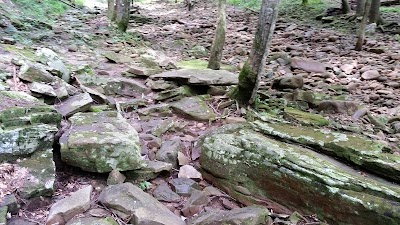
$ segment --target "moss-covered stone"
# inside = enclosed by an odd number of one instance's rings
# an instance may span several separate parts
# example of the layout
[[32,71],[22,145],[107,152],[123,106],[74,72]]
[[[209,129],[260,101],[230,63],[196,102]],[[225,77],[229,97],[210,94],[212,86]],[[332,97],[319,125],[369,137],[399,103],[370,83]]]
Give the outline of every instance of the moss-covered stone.
[[271,139],[262,134],[247,128],[229,130],[221,129],[206,137],[202,143],[202,154],[200,160],[201,166],[204,171],[203,175],[227,192],[233,197],[246,204],[264,204],[284,209],[283,205],[292,210],[296,210],[304,214],[316,214],[323,220],[327,220],[330,224],[353,225],[366,225],[383,224],[394,225],[400,223],[400,187],[394,184],[363,175],[347,166],[311,150]]
[[187,97],[180,100],[171,104],[172,109],[176,112],[195,120],[205,121],[209,121],[214,119],[216,118],[216,114],[214,112],[201,97],[197,96],[193,97]]
[[284,118],[290,121],[298,122],[299,123],[303,125],[308,125],[320,127],[321,126],[329,125],[329,120],[318,114],[314,114],[291,108],[285,108],[284,113]]
[[50,196],[54,193],[55,171],[55,165],[53,159],[52,149],[48,147],[48,150],[44,151],[38,151],[34,153],[31,157],[21,160],[18,164],[25,172],[22,177],[17,178],[22,182],[22,186],[18,188],[19,195],[24,198],[27,199],[40,196]]
[[76,218],[69,221],[66,225],[118,225],[118,224],[113,218],[109,217],[104,218],[88,217],[85,217],[81,218]]
[[115,169],[120,171],[133,170],[142,168],[143,164],[140,154],[141,148],[138,135],[134,128],[128,124],[126,120],[116,112],[112,111],[94,113],[77,113],[69,119],[71,123],[70,129],[65,132],[60,139],[61,153],[62,160],[69,164],[80,168],[86,171],[105,173]]
[[372,140],[357,134],[336,132],[324,129],[316,129],[308,127],[302,127],[279,123],[265,123],[258,121],[253,123],[254,128],[265,134],[273,136],[277,138],[309,146],[317,149],[322,152],[339,158],[345,161],[353,163],[365,169],[382,176],[388,178],[395,180],[400,181],[400,157],[394,154],[388,153],[386,150],[387,146],[380,142]]
[[[176,63],[176,66],[180,69],[207,69],[208,63],[209,62],[205,60],[195,59],[194,60],[180,61]],[[229,71],[234,71],[237,70],[233,67],[229,65],[221,65],[221,69]]]

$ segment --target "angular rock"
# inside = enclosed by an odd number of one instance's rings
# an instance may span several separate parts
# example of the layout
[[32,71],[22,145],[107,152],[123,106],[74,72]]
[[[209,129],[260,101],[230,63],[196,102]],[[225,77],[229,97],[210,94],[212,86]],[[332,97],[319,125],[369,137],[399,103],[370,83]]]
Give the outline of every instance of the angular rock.
[[303,77],[301,76],[285,76],[274,81],[273,87],[279,89],[293,89],[302,88],[304,84]]
[[56,97],[58,95],[55,92],[55,91],[52,86],[49,85],[36,82],[33,82],[30,87],[30,91],[44,95],[52,97]]
[[120,54],[113,52],[110,51],[108,52],[103,53],[103,56],[109,60],[111,62],[120,64],[127,63],[131,62],[132,60],[133,59],[129,57],[122,54]]
[[66,225],[118,225],[118,223],[111,217],[102,218],[90,217],[84,217],[82,218],[78,218],[70,220]]
[[214,112],[201,97],[197,96],[193,97],[187,97],[180,100],[176,102],[170,104],[173,110],[177,111],[176,112],[195,120],[204,121],[208,121],[212,120],[216,118],[216,114]]
[[128,181],[145,181],[156,178],[159,174],[163,172],[167,172],[172,170],[172,164],[164,162],[158,161],[154,161],[146,160],[145,159],[143,168],[135,170],[129,171],[125,171],[124,173]]
[[86,171],[103,173],[112,171],[114,168],[123,171],[132,170],[142,168],[144,164],[140,154],[141,148],[138,135],[136,131],[119,113],[111,111],[94,113],[78,113],[70,117],[71,127],[60,137],[61,157],[67,164],[78,167]]
[[188,225],[198,225],[219,224],[232,224],[255,225],[261,225],[266,224],[268,217],[269,213],[267,209],[263,207],[259,206],[251,206],[242,208],[235,209],[228,211],[216,210],[204,212],[197,216],[191,219],[188,223]]
[[159,93],[157,95],[155,99],[159,101],[163,101],[167,100],[171,101],[175,100],[176,101],[181,99],[185,97],[190,97],[194,95],[195,95],[195,93],[189,86],[185,85],[169,90],[162,91]]
[[176,215],[150,195],[144,192],[139,187],[135,186],[131,183],[125,183],[123,184],[115,185],[107,187],[102,191],[99,197],[99,201],[107,207],[125,214],[132,215],[132,219],[129,221],[133,224],[140,224],[179,225],[185,225],[185,222],[183,221]]
[[150,79],[146,81],[146,86],[147,86],[153,90],[166,90],[170,89],[177,88],[177,87],[176,83],[172,81],[158,80],[152,80]]
[[307,72],[323,73],[326,72],[326,66],[323,64],[319,62],[313,60],[300,58],[294,57],[296,58],[292,58],[291,65],[292,68],[297,69],[303,70]]
[[[355,170],[330,158],[310,150],[294,145],[283,143],[269,138],[262,134],[247,128],[242,127],[237,129],[222,128],[204,139],[200,161],[202,168],[208,173],[203,175],[212,182],[226,191],[233,197],[243,202],[260,202],[266,198],[286,206],[303,214],[314,212],[322,219],[333,224],[365,225],[382,224],[394,225],[400,223],[400,205],[396,203],[400,200],[400,189],[398,185],[368,176],[364,176]],[[242,186],[250,190],[250,195],[245,195],[237,192],[237,186]],[[258,193],[263,193],[261,197]]]
[[28,158],[21,160],[18,164],[22,171],[24,171],[23,175],[17,178],[21,185],[18,189],[18,193],[22,198],[27,199],[40,196],[50,196],[54,193],[55,171],[55,164],[53,160],[52,148],[44,151],[38,151],[36,152]]
[[164,183],[160,185],[153,191],[153,195],[157,200],[161,201],[170,202],[179,202],[181,201],[181,197],[179,195],[172,191],[168,184]]
[[39,61],[43,63],[43,64],[47,64],[53,72],[63,79],[66,83],[70,81],[70,72],[58,55],[53,51],[51,49],[45,48],[41,48],[36,51],[36,55],[39,57]]
[[193,166],[189,165],[183,165],[179,170],[178,177],[181,178],[199,179],[202,179],[202,177],[201,173],[196,170]]
[[84,212],[90,208],[90,200],[93,188],[89,184],[89,186],[83,188],[73,193],[69,196],[57,202],[51,207],[47,220],[46,225],[53,225],[55,224],[64,225],[76,215]]
[[18,76],[20,79],[31,82],[38,82],[49,83],[53,82],[57,80],[55,76],[54,76],[50,73],[40,64],[24,64],[20,69]]
[[150,76],[151,79],[156,79],[175,80],[181,82],[185,84],[198,85],[234,85],[238,83],[238,75],[224,70],[212,70],[206,69],[208,70],[188,69],[183,69],[179,70],[169,71],[163,73]]
[[209,199],[207,195],[204,192],[195,190],[196,191],[193,191],[190,197],[185,203],[182,209],[182,212],[184,216],[189,217],[194,215],[200,212],[203,208],[205,206],[209,203]]
[[2,206],[4,207],[0,207],[0,225],[6,225],[7,219],[7,206]]
[[344,114],[352,115],[353,114],[357,111],[357,105],[355,102],[351,101],[331,100],[326,100],[320,102],[317,109],[319,111],[323,111],[324,113],[333,114],[337,113]]
[[172,179],[170,183],[171,183],[172,189],[174,192],[181,196],[190,196],[193,191],[195,190],[199,190],[200,188],[200,187],[197,182],[194,181],[194,180],[187,178],[174,178],[176,179]]
[[177,167],[178,161],[177,163],[178,152],[182,152],[185,148],[181,140],[177,139],[173,140],[172,140],[164,142],[161,147],[157,152],[156,155],[156,159],[164,162],[171,163],[173,167]]
[[33,222],[20,218],[12,218],[7,221],[7,225],[38,225],[38,223]]
[[380,74],[377,70],[367,70],[369,71],[364,71],[366,72],[362,73],[361,77],[365,80],[374,80],[378,79],[381,75]]
[[16,198],[14,194],[10,194],[6,195],[0,199],[0,208],[6,206],[7,206],[8,210],[11,214],[15,214],[18,213],[20,206],[18,203]]
[[154,70],[143,67],[132,65],[131,65],[127,71],[126,70],[127,74],[126,76],[130,76],[128,75],[131,74],[138,76],[147,77],[151,75],[153,75],[159,71],[155,70]]
[[170,110],[170,105],[164,103],[160,103],[160,104],[153,105],[145,108],[139,109],[138,112],[139,115],[143,115],[147,116],[148,115],[157,113],[163,115],[168,115],[172,113],[171,108]]
[[107,181],[107,185],[111,185],[120,184],[124,183],[124,182],[126,178],[124,175],[117,170],[115,169],[113,169],[109,174]]
[[61,115],[65,117],[70,116],[78,112],[82,112],[88,110],[93,102],[93,100],[90,95],[91,94],[85,93],[84,93],[72,97],[63,102],[59,105],[56,108]]

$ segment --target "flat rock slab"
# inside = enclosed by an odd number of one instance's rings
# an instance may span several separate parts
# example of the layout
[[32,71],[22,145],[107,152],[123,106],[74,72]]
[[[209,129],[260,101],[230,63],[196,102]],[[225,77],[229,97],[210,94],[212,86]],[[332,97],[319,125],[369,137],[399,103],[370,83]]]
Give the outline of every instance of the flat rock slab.
[[197,85],[234,85],[238,83],[238,75],[228,71],[222,70],[211,70],[207,69],[203,70],[195,69],[183,69],[177,70],[169,71],[154,75],[150,76],[150,78],[155,79],[175,80],[180,81],[186,84]]
[[391,225],[400,224],[400,186],[383,180],[364,176],[357,171],[328,157],[308,149],[270,139],[263,134],[243,126],[233,128],[223,127],[206,137],[202,145],[202,154],[200,160],[201,165],[204,171],[203,176],[227,192],[233,197],[245,203],[261,203],[268,199],[270,205],[273,201],[304,214],[317,214],[319,218],[331,224],[356,225],[371,225],[380,224]]
[[231,211],[216,210],[204,212],[190,220],[187,225],[196,225],[217,224],[235,224],[256,225],[260,225],[267,224],[268,215],[269,213],[267,209],[263,207],[259,206],[251,206],[247,207],[241,208],[230,210]]
[[18,188],[18,192],[21,197],[25,199],[41,196],[50,196],[54,193],[55,171],[55,165],[53,159],[52,149],[50,148],[49,150],[36,152],[28,158],[22,159],[18,164],[20,172],[20,176],[16,177],[16,182],[20,183],[20,187]]
[[70,220],[76,215],[84,212],[90,208],[90,200],[93,188],[89,185],[73,193],[69,196],[57,202],[51,207],[46,224],[46,225],[50,225],[57,224],[63,225]]
[[89,217],[85,217],[83,218],[79,218],[70,220],[66,225],[118,225],[118,224],[113,218],[109,217],[103,218]]
[[138,134],[134,128],[120,115],[115,110],[95,113],[77,113],[68,120],[71,122],[71,127],[64,133],[60,139],[61,153],[61,157],[67,164],[78,167],[86,171],[103,173],[112,171],[114,168],[120,171],[135,170],[143,167],[143,162],[140,154],[141,148]]
[[187,97],[180,100],[176,102],[171,103],[170,105],[172,109],[178,113],[179,113],[192,119],[202,121],[208,121],[212,120],[216,118],[216,114],[214,112],[202,98],[198,96],[194,96],[196,97]]
[[93,100],[90,95],[89,93],[83,93],[78,95],[77,95],[70,98],[63,102],[59,105],[56,107],[59,113],[63,116],[69,116],[75,114],[73,113],[82,112],[88,110],[93,102]]
[[186,224],[180,217],[176,215],[154,198],[136,186],[131,183],[123,183],[125,184],[114,185],[106,187],[101,193],[99,197],[100,202],[107,207],[121,212],[128,215],[132,215],[130,222],[133,224],[147,224],[170,225],[184,225]]
[[310,59],[302,58],[298,58],[296,57],[292,59],[291,63],[291,67],[295,69],[299,69],[308,72],[322,73],[326,72],[326,66],[322,63]]
[[253,123],[254,128],[265,134],[273,136],[304,145],[316,148],[322,152],[355,164],[378,175],[398,181],[400,181],[400,156],[385,152],[386,145],[380,142],[372,140],[360,135],[349,133],[342,133],[324,129],[319,129],[303,126],[292,126],[288,124],[268,123],[257,121]]

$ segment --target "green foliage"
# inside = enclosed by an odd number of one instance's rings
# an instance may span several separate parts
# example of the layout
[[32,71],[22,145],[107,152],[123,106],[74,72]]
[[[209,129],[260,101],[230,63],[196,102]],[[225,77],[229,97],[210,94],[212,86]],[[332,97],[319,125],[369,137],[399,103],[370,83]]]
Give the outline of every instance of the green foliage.
[[144,182],[141,182],[137,185],[143,190],[147,190],[149,187],[150,189],[151,183],[147,181],[142,181]]
[[229,3],[233,5],[241,6],[242,7],[251,9],[256,10],[258,10],[261,6],[261,0],[228,0]]
[[334,2],[330,1],[316,0],[308,0],[307,4],[303,5],[301,0],[282,0],[280,4],[279,13],[282,15],[289,15],[293,17],[298,17],[308,19],[313,19],[319,14],[324,13],[324,12],[327,8],[337,6]]
[[84,6],[86,1],[87,0],[75,0],[75,4],[79,6]]
[[398,6],[387,7],[385,6],[381,6],[380,9],[381,12],[394,13],[400,13],[400,7]]
[[38,20],[44,22],[48,22],[48,21],[52,22],[57,16],[62,14],[68,9],[67,5],[57,0],[13,0],[14,4],[15,3],[25,16],[37,19]]

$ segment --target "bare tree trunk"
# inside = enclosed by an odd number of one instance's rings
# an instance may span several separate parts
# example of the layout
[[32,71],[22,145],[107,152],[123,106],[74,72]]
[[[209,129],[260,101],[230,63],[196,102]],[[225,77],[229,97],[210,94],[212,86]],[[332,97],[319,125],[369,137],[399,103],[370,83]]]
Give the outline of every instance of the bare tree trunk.
[[278,13],[278,5],[280,0],[263,0],[259,16],[259,19],[251,53],[244,65],[239,75],[239,81],[238,85],[231,94],[232,97],[242,104],[252,104],[256,96],[262,74],[263,74],[269,47],[272,39],[272,35],[274,31]]
[[357,51],[361,51],[364,42],[365,36],[365,29],[368,21],[368,17],[371,6],[371,1],[373,0],[366,0],[365,5],[365,9],[364,13],[360,26],[359,30],[357,44],[356,42],[355,49]]
[[341,6],[342,12],[343,14],[347,14],[350,13],[350,6],[348,0],[341,0]]
[[116,23],[119,29],[120,30],[124,32],[126,31],[129,21],[130,13],[129,15],[130,9],[130,0],[116,0],[117,2],[117,10]]
[[369,13],[369,21],[370,23],[374,23],[379,24],[381,22],[380,13],[380,0],[372,0],[371,5],[371,7]]
[[364,15],[365,7],[365,1],[367,0],[357,0],[357,4],[356,13],[357,16],[361,16]]
[[116,0],[108,0],[108,6],[107,15],[110,20],[113,21],[116,19]]
[[219,70],[221,65],[222,54],[225,41],[226,25],[226,0],[219,0],[218,11],[218,18],[215,37],[213,43],[211,50],[210,57],[208,65],[208,68],[216,70]]

